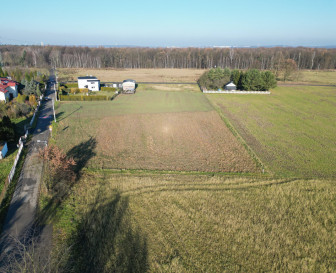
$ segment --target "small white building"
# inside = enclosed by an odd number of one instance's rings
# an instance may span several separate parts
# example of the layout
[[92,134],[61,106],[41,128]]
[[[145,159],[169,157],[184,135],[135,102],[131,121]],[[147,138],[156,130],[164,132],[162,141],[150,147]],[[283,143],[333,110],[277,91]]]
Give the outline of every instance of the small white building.
[[135,91],[136,85],[136,81],[131,79],[126,79],[128,80],[124,80],[122,86],[124,94],[125,93],[134,93]]
[[78,89],[79,87],[81,89],[86,88],[92,91],[99,91],[100,89],[100,80],[93,76],[86,76],[84,77],[78,77]]
[[8,151],[8,149],[7,142],[0,142],[0,159],[3,159],[6,155]]
[[224,89],[230,91],[235,91],[237,89],[235,84],[231,81],[230,83],[229,81],[229,83],[225,85]]

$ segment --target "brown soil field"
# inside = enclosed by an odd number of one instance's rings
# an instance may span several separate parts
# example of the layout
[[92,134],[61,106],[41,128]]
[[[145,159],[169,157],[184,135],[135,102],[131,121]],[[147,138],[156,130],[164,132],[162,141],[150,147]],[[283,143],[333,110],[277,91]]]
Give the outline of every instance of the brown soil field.
[[58,74],[60,81],[73,80],[77,80],[78,76],[94,75],[100,80],[104,82],[115,81],[120,82],[126,79],[133,79],[139,82],[196,82],[200,76],[206,70],[198,69],[96,69],[74,68],[58,68]]
[[99,131],[97,135],[97,157],[94,161],[104,162],[104,167],[112,168],[162,170],[191,171],[218,172],[260,172],[248,153],[232,134],[214,110],[209,112],[144,114],[115,116],[101,119]]

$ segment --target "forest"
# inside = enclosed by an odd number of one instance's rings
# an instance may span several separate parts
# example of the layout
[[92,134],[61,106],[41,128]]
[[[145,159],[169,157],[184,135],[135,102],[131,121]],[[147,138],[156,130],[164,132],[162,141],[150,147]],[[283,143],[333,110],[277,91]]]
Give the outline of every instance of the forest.
[[276,71],[280,69],[286,61],[290,60],[299,69],[310,69],[315,70],[332,69],[336,69],[336,49],[311,48],[301,47],[245,48],[143,48],[137,47],[119,48],[64,46],[30,46],[8,45],[0,45],[0,65],[5,67],[14,66],[41,68],[53,67],[60,68],[115,68],[119,69],[128,68],[183,68],[206,69],[218,67],[234,69],[250,69],[271,70]]

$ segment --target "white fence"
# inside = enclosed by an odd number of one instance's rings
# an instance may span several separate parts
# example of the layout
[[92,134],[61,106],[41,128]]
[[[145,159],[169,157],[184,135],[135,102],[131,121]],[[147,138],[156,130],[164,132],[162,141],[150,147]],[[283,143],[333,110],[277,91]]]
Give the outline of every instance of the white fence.
[[8,183],[12,183],[11,182],[14,176],[17,164],[21,154],[23,148],[23,144],[22,141],[19,147],[18,153],[16,157],[12,168],[9,174],[8,179]]
[[232,94],[271,94],[271,92],[267,91],[235,91],[223,90],[219,91],[211,90],[204,90],[201,92],[206,93],[215,93]]

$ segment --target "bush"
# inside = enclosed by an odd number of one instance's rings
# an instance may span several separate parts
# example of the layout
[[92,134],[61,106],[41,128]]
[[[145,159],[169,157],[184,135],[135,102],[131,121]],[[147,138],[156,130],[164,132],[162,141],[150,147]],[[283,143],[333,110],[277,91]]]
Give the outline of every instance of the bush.
[[87,96],[81,96],[63,95],[59,95],[60,100],[63,101],[98,101],[111,100],[113,97],[101,95]]
[[113,87],[101,87],[101,91],[107,91],[110,92],[108,91],[113,92],[117,91],[117,88]]
[[67,88],[78,88],[78,83],[67,83],[65,84]]

